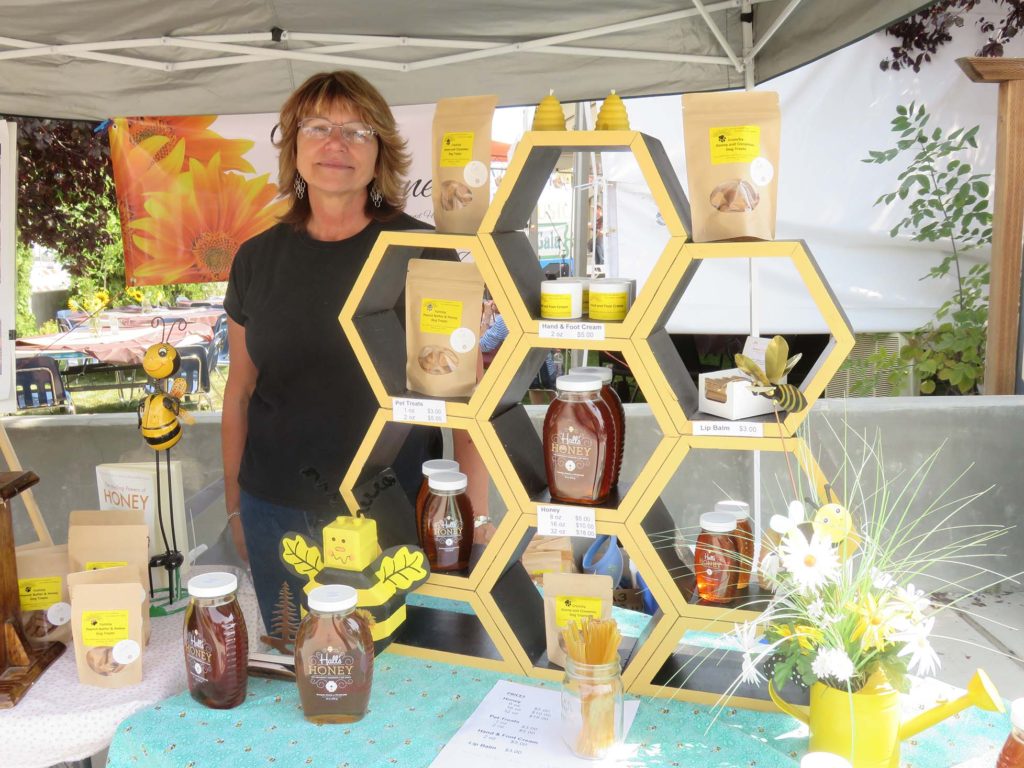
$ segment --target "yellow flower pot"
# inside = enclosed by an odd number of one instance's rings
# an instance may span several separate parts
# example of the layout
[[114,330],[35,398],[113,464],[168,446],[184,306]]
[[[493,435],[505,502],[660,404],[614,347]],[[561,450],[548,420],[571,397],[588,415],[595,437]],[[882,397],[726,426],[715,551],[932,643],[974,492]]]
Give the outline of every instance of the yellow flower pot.
[[810,708],[797,707],[784,702],[769,682],[769,693],[774,703],[783,711],[809,725],[810,733],[809,751],[824,751],[847,758],[854,768],[898,768],[901,741],[972,705],[991,711],[1003,711],[1002,700],[986,674],[979,669],[968,685],[967,694],[955,700],[941,703],[905,723],[900,723],[900,696],[880,674],[873,676],[861,690],[854,694],[819,683],[810,687]]

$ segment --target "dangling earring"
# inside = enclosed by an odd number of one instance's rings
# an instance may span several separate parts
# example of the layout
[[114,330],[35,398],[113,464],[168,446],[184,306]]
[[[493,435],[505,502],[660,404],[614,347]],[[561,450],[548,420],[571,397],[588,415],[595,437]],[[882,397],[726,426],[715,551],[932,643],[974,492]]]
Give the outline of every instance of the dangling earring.
[[296,173],[293,185],[296,198],[300,200],[304,198],[307,185],[303,178],[297,173]]
[[370,198],[375,208],[380,208],[383,200],[383,197],[375,182],[371,186],[369,193]]

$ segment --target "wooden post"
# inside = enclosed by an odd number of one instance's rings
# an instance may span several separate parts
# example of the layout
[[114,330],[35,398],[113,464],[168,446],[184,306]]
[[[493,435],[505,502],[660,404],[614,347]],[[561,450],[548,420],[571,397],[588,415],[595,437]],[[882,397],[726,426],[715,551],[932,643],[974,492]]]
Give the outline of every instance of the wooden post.
[[1012,394],[1021,388],[1018,348],[1021,302],[1021,269],[1024,228],[1024,58],[1007,59],[970,57],[958,59],[958,65],[973,82],[999,83],[997,141],[989,318],[986,351],[985,394]]

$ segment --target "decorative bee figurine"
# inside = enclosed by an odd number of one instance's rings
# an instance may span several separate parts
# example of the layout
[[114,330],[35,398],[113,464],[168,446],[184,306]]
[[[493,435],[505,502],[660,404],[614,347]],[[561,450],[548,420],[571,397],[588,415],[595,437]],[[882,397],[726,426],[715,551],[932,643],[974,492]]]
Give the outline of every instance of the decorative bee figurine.
[[768,344],[765,354],[765,366],[764,370],[753,360],[742,354],[735,354],[735,365],[752,378],[757,386],[750,387],[750,391],[761,395],[773,401],[779,409],[794,413],[806,409],[808,403],[803,393],[794,385],[781,383],[782,378],[787,375],[801,358],[801,353],[787,359],[789,350],[787,341],[781,336],[775,335]]
[[282,562],[295,574],[309,580],[304,590],[307,594],[315,587],[328,584],[345,584],[357,589],[357,608],[365,611],[368,616],[376,654],[380,653],[391,643],[406,617],[406,594],[427,580],[430,574],[429,564],[422,550],[413,545],[399,545],[380,552],[375,521],[370,518],[341,515],[324,527],[322,533],[323,552],[301,534],[290,532],[282,539],[279,551]]
[[[163,324],[165,333],[161,341],[150,346],[144,355],[142,365],[150,380],[151,393],[145,396],[137,407],[138,427],[147,445],[154,450],[158,483],[161,470],[160,455],[166,455],[166,488],[171,488],[170,449],[181,440],[181,428],[179,419],[187,424],[195,424],[194,418],[181,407],[181,398],[185,393],[188,383],[182,378],[176,378],[166,390],[168,380],[180,370],[180,356],[168,339],[171,328],[158,318],[154,322],[154,326]],[[156,494],[157,517],[165,551],[150,558],[149,568],[165,568],[168,579],[168,603],[175,603],[181,595],[179,568],[185,560],[178,548],[173,512],[174,494],[168,493],[170,541],[168,541],[164,515],[162,494]],[[151,580],[150,597],[156,597]],[[179,325],[184,330],[184,320]]]

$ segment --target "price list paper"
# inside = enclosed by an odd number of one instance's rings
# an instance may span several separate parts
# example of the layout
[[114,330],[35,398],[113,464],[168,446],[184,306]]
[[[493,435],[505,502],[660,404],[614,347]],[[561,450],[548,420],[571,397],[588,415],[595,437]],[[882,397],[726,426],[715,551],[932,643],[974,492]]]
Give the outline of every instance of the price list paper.
[[[576,757],[561,738],[561,695],[559,690],[528,686],[501,680],[494,686],[474,712],[431,763],[430,768],[464,768],[475,765],[485,765],[489,768],[563,768],[567,766],[592,767],[603,764],[615,764],[614,756],[601,763]],[[639,701],[626,701],[624,707],[623,731],[627,734],[639,707]],[[634,751],[629,745],[622,745],[623,757]]]
[[402,398],[392,398],[392,408],[395,421],[443,424],[447,421],[446,402],[442,400]]
[[537,510],[538,522],[537,531],[538,535],[555,536],[575,536],[589,538],[596,538],[596,525],[595,512],[594,508],[560,505],[538,505]]

